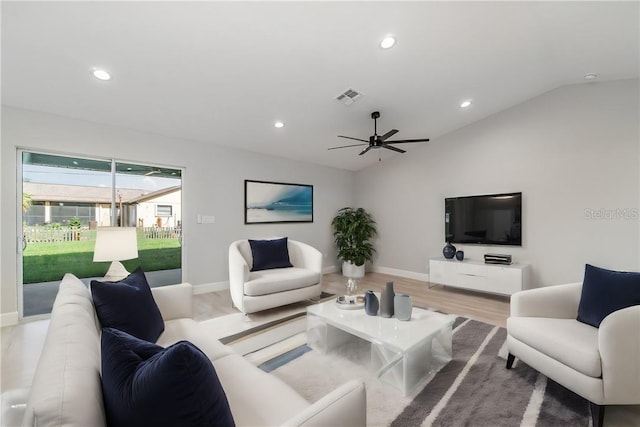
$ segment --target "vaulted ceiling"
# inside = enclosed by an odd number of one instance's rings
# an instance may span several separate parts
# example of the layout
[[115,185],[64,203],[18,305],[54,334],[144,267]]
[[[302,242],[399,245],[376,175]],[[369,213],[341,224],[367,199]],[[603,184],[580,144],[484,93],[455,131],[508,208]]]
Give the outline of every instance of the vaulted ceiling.
[[[2,2],[2,104],[179,138],[221,145],[356,171],[394,156],[410,155],[416,143],[403,146],[410,153],[398,154],[387,150],[373,150],[359,157],[360,147],[327,151],[329,147],[350,143],[336,135],[346,135],[365,139],[374,132],[370,112],[379,110],[378,134],[394,128],[401,131],[393,139],[431,137],[429,144],[438,144],[438,137],[562,85],[578,83],[597,84],[600,81],[639,78],[639,2]],[[346,105],[335,98],[347,89],[353,89],[364,95],[351,105]],[[94,68],[106,68],[113,78],[108,81],[95,80],[90,71]],[[387,34],[394,34],[396,46],[382,50],[380,41]],[[594,81],[587,83],[584,77],[588,73],[598,73]],[[460,108],[461,101],[473,100],[469,108]],[[286,125],[280,129],[273,127],[278,119]]]

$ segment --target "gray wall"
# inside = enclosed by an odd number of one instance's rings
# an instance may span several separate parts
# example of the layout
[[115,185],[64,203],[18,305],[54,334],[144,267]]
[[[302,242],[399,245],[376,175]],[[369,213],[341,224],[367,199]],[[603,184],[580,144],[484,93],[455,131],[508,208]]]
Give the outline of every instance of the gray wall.
[[[186,167],[183,179],[183,222],[185,238],[183,244],[183,277],[194,285],[228,281],[227,252],[229,243],[236,239],[284,236],[309,243],[325,253],[325,267],[332,267],[336,264],[330,222],[336,211],[353,200],[354,173],[346,171],[237,150],[173,139],[13,108],[3,107],[2,113],[1,224],[1,310],[3,323],[11,323],[17,309],[16,276],[16,147],[98,157],[114,157],[120,160]],[[244,179],[252,179],[309,184],[314,186],[314,223],[244,225]],[[216,224],[196,224],[197,214],[215,215]]]
[[[442,257],[444,242],[444,197],[523,191],[523,247],[458,245],[468,258],[481,260],[486,252],[511,253],[516,262],[531,263],[533,286],[543,286],[581,280],[585,263],[619,269],[638,270],[640,265],[639,237],[639,114],[638,79],[614,82],[573,85],[557,89],[420,146],[410,146],[407,153],[359,172],[356,178],[356,204],[370,210],[378,221],[379,233],[375,270],[426,275],[428,258]],[[587,217],[586,209],[605,210],[627,209],[627,217],[619,217],[605,211],[606,220]],[[477,100],[475,108],[480,108],[481,100]]]

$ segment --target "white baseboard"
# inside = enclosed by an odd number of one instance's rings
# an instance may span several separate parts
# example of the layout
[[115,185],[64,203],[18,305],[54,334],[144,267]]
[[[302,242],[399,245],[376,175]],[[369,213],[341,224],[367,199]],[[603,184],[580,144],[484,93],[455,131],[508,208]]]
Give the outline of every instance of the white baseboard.
[[11,312],[7,313],[4,313],[0,314],[0,327],[10,326],[18,324],[19,318],[18,312]]
[[327,274],[339,272],[338,266],[334,265],[332,266],[324,267],[323,270],[323,274]]
[[409,271],[396,269],[385,267],[377,266],[373,266],[372,271],[378,273],[386,274],[427,282],[429,281],[429,273],[420,273]]
[[[374,266],[372,271],[381,273],[428,282],[429,275],[420,273],[383,267]],[[226,290],[229,289],[229,281],[221,281],[223,282],[204,283],[206,284],[193,285],[193,294],[195,295]],[[341,272],[337,265],[323,267],[323,274],[327,274]]]
[[193,285],[193,294],[195,295],[213,292],[221,291],[229,289],[229,281],[222,281],[224,282],[204,283],[206,284]]

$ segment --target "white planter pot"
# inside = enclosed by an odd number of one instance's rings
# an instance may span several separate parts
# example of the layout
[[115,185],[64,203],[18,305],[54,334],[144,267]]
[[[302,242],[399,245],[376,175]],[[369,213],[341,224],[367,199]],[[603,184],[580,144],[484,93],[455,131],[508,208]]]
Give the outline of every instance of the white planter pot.
[[359,266],[357,266],[349,262],[344,261],[342,267],[342,272],[343,276],[358,279],[364,277],[365,272],[365,268],[364,264]]

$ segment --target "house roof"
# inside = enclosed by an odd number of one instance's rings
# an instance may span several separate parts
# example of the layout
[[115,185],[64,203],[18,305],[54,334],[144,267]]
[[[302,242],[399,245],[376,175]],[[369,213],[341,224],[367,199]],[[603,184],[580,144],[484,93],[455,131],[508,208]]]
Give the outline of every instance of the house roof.
[[[16,2],[2,3],[2,104],[208,144],[215,144],[351,170],[376,165],[379,154],[384,159],[402,155],[383,148],[358,157],[362,146],[328,151],[329,147],[358,142],[338,138],[339,134],[368,141],[374,130],[370,112],[380,111],[379,134],[395,129],[400,131],[393,139],[431,137],[431,143],[402,145],[408,151],[429,149],[440,136],[566,84],[587,84],[584,75],[596,72],[595,82],[640,77],[640,2],[570,2],[520,1],[490,2],[421,1],[187,2]],[[100,66],[113,73],[111,81],[98,81],[91,76],[91,68]],[[350,105],[335,99],[349,88],[364,95]],[[398,38],[395,47],[385,50],[378,43],[390,32]],[[471,98],[471,106],[462,110],[460,103]],[[278,130],[273,125],[277,119],[286,124]]]
[[156,198],[176,192],[181,190],[181,185],[176,185],[178,186],[169,187],[142,195],[131,199],[129,203],[133,204],[134,203],[140,203],[155,199]]
[[[107,187],[97,187],[70,185],[54,184],[48,184],[28,182],[23,182],[23,192],[28,193],[34,201],[70,202],[85,203],[103,203],[107,204],[111,203],[111,189]],[[117,194],[122,196],[122,202],[127,204],[136,203],[132,201],[150,193],[148,191],[137,189],[118,189]]]

